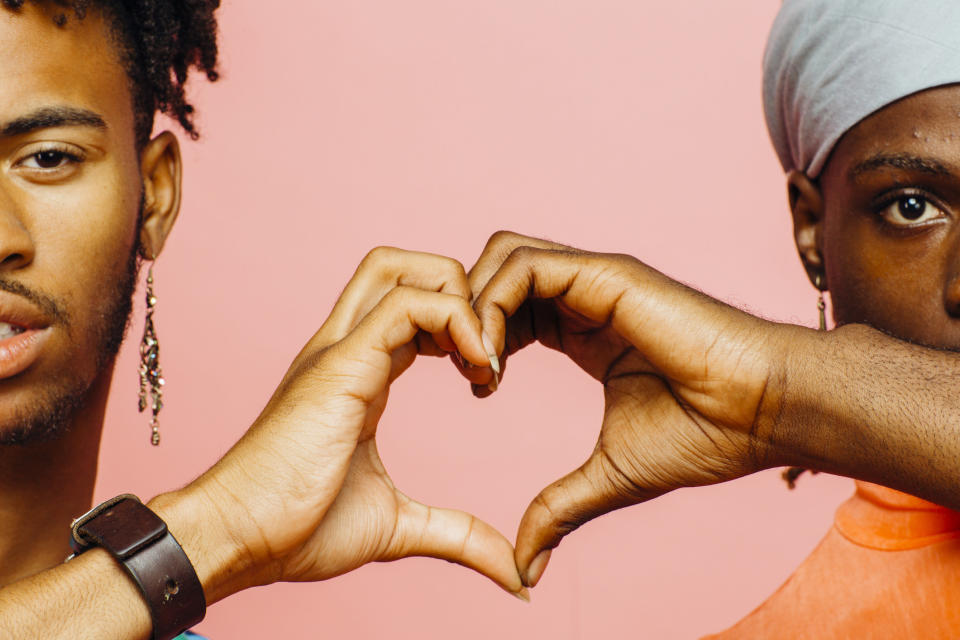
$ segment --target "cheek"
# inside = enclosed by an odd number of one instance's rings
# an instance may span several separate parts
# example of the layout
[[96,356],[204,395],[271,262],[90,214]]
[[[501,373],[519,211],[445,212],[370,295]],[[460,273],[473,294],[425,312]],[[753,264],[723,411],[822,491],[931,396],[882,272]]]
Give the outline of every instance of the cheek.
[[864,215],[828,213],[825,223],[824,254],[835,320],[840,324],[865,323],[908,339],[923,340],[927,328],[946,315],[943,303],[944,264],[948,232],[946,227],[935,228],[920,235],[900,236],[883,231],[875,221]]
[[120,171],[109,171],[105,168],[87,179],[49,191],[32,203],[33,235],[36,246],[35,265],[46,282],[41,286],[63,302],[78,321],[89,313],[96,313],[99,302],[105,298],[103,294],[124,271],[133,245],[139,204],[139,182],[134,182]]

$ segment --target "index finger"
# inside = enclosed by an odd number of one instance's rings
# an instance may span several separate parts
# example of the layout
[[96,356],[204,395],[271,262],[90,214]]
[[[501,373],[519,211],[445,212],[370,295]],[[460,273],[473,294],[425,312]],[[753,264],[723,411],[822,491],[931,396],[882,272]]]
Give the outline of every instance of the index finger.
[[513,250],[475,299],[474,308],[487,335],[491,338],[498,353],[503,352],[507,318],[511,317],[526,300],[534,298],[560,300],[572,310],[601,325],[609,322],[629,285],[617,270],[617,257],[569,250],[543,249],[523,246]]
[[395,287],[409,287],[455,295],[470,301],[472,296],[463,265],[454,259],[438,255],[381,246],[370,251],[364,258],[338,299],[321,329],[328,344],[341,340]]
[[494,274],[509,257],[512,252],[522,246],[553,250],[566,250],[573,251],[573,248],[546,240],[527,236],[507,231],[498,231],[489,238],[480,256],[477,261],[467,274],[468,283],[475,297],[483,289]]

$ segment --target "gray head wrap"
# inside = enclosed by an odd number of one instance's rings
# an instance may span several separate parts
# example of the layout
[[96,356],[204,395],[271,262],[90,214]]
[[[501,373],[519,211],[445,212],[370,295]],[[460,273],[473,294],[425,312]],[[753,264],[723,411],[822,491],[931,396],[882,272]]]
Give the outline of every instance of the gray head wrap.
[[800,169],[812,178],[818,176],[834,146],[846,131],[875,111],[899,99],[928,88],[960,82],[960,0],[785,0],[773,25],[764,56],[764,107],[767,124],[775,148],[785,170]]

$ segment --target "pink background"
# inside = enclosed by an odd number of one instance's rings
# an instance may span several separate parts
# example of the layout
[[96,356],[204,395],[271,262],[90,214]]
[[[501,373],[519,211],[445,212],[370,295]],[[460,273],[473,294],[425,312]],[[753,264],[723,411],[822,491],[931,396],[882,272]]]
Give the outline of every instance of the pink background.
[[[147,420],[135,413],[135,349],[141,317],[139,309],[120,360],[105,435],[98,498],[129,490],[146,497],[188,481],[214,461],[242,433],[264,404],[295,353],[320,324],[359,260],[377,244],[443,253],[471,264],[492,231],[510,229],[592,249],[629,253],[724,300],[776,320],[814,325],[815,297],[794,255],[782,176],[761,121],[759,69],[764,39],[779,2],[697,0],[690,2],[535,0],[379,0],[262,2],[231,0],[222,10],[223,81],[214,86],[193,83],[204,139],[185,143],[185,199],[180,221],[156,269],[159,331],[168,383],[161,449],[149,447]],[[229,638],[592,638],[621,637],[688,638],[729,626],[774,590],[825,533],[836,505],[851,490],[848,479],[808,477],[790,494],[772,470],[722,486],[682,491],[602,518],[570,536],[555,553],[530,606],[512,599],[483,578],[453,565],[423,558],[367,567],[327,583],[272,586],[245,592],[213,607],[199,630],[218,640]],[[596,437],[603,403],[600,387],[556,354],[535,347],[513,358],[503,389],[488,401],[476,401],[446,361],[424,360],[397,383],[379,433],[383,458],[398,486],[423,501],[472,510],[513,538],[521,513],[540,488],[585,459]]]

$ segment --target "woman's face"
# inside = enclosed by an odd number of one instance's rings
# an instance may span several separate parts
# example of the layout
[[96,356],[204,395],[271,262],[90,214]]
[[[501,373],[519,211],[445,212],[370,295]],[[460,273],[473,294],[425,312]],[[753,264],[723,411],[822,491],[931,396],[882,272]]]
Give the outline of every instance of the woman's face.
[[820,178],[823,214],[817,224],[817,242],[837,324],[865,323],[906,340],[941,348],[960,350],[960,84],[920,92],[876,112],[847,132],[835,148]]

